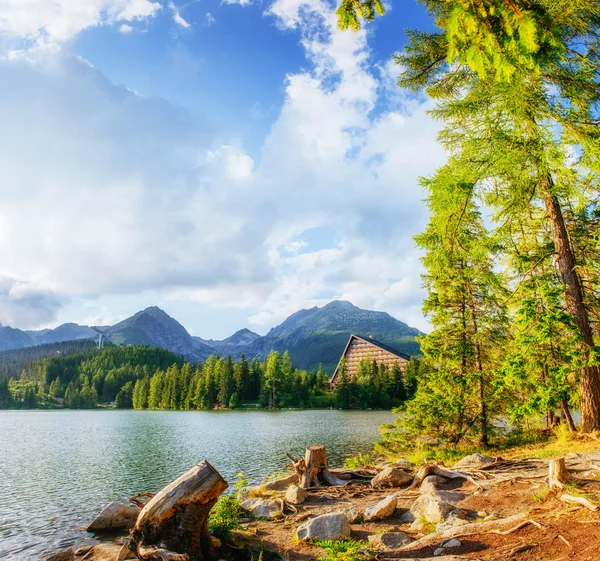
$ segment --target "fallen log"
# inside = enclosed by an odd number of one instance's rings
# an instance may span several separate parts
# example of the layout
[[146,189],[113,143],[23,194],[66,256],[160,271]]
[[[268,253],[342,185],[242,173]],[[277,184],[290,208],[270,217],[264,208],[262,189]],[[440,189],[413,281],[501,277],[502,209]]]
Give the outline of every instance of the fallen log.
[[130,548],[140,559],[154,559],[168,561],[185,561],[185,556],[191,561],[203,561],[211,555],[212,547],[207,524],[210,511],[218,498],[229,485],[208,461],[203,461],[164,488],[150,500],[142,510],[132,531]]
[[575,496],[567,494],[560,495],[560,500],[572,504],[578,504],[587,508],[593,511],[598,511],[598,506],[593,504],[588,500],[582,497]]

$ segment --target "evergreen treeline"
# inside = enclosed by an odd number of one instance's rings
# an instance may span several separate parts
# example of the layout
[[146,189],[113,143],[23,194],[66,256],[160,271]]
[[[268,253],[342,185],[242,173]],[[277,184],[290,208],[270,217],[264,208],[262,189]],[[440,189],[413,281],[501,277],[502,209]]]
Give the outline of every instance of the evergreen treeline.
[[141,347],[111,347],[101,350],[96,349],[59,357],[44,358],[32,363],[29,371],[23,370],[20,379],[0,378],[0,408],[32,408],[41,407],[92,408],[99,403],[115,403],[118,408],[185,410],[237,408],[246,406],[272,408],[338,407],[347,409],[388,408],[401,405],[414,389],[414,375],[410,375],[412,362],[407,370],[407,385],[399,368],[389,369],[366,358],[359,365],[357,375],[353,380],[348,379],[343,365],[339,391],[330,391],[329,378],[320,367],[316,374],[295,368],[288,353],[271,352],[265,360],[246,361],[244,357],[236,363],[229,357],[210,356],[203,365],[187,363],[172,353],[157,348]]
[[[421,0],[434,20],[435,29],[409,31],[409,43],[396,59],[402,68],[399,86],[425,93],[436,103],[430,114],[443,124],[439,139],[449,154],[446,162],[432,177],[422,180],[431,217],[426,230],[415,239],[424,252],[426,299],[423,308],[434,330],[421,340],[422,357],[417,391],[387,441],[411,446],[418,437],[455,444],[468,439],[486,445],[503,420],[517,427],[544,416],[551,426],[558,412],[571,431],[576,429],[569,409],[579,408],[583,432],[600,430],[600,355],[599,351],[600,285],[600,194],[600,0],[522,0],[518,2],[487,0],[472,2]],[[377,0],[368,0],[363,11],[351,0],[343,0],[339,13],[341,28],[356,28],[376,15]]]

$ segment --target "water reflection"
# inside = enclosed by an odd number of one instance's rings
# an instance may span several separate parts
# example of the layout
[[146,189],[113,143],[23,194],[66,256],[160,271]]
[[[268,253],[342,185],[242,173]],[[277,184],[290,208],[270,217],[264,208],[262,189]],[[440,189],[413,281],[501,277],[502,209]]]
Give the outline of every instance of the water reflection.
[[340,464],[345,456],[369,450],[378,436],[378,426],[393,419],[390,413],[380,412],[302,411],[274,412],[182,412],[104,411],[12,412],[0,412],[0,559],[22,560],[42,559],[46,551],[89,541],[89,535],[79,530],[107,501],[125,498],[140,492],[158,490],[205,457],[231,482],[238,472],[244,472],[249,480],[258,481],[268,472],[285,469],[287,450],[299,456],[307,445],[318,442],[327,445],[331,465]]

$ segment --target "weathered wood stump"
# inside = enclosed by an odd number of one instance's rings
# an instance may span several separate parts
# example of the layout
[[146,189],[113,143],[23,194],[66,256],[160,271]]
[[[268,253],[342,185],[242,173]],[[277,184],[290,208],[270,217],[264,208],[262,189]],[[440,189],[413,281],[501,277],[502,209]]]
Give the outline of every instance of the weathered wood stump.
[[304,459],[297,459],[288,454],[299,480],[299,486],[305,489],[320,485],[321,482],[333,486],[339,486],[346,485],[349,481],[340,479],[329,470],[327,462],[326,449],[325,445],[312,445],[306,448]]
[[210,511],[218,498],[229,485],[208,461],[203,461],[161,490],[161,491],[148,502],[141,512],[131,533],[130,549],[141,559],[154,559],[179,561],[187,558],[192,561],[203,561],[210,556],[212,547],[207,524]]
[[570,476],[565,464],[565,460],[564,456],[559,458],[552,459],[549,461],[548,484],[550,489],[557,488],[565,488],[565,482],[569,480]]

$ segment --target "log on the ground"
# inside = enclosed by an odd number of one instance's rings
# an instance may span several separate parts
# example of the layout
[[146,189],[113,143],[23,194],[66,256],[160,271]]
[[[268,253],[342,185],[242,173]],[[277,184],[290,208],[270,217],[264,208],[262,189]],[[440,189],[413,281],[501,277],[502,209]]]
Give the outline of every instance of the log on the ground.
[[203,561],[210,556],[212,547],[207,524],[210,511],[218,498],[229,485],[209,462],[203,461],[160,491],[142,510],[132,531],[131,550],[143,559],[179,559],[176,554],[187,555],[191,561]]
[[565,488],[565,482],[567,482],[570,476],[565,464],[565,457],[558,457],[560,458],[550,459],[548,471],[548,484],[550,489],[557,488]]
[[312,445],[306,448],[304,459],[299,459],[295,458],[288,453],[287,455],[292,462],[292,465],[299,479],[299,486],[305,489],[318,486],[322,483],[332,486],[341,486],[346,485],[348,481],[338,477],[328,469],[326,450],[325,445]]

